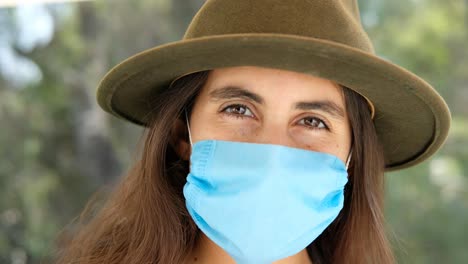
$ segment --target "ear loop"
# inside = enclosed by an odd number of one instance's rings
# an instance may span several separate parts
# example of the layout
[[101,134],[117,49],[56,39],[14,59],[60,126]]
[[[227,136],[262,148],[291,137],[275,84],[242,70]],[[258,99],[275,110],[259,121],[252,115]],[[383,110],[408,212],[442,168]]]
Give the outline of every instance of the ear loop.
[[185,108],[184,112],[185,110],[185,114],[187,126],[188,129],[189,139],[191,147],[193,147],[191,135],[189,122],[188,117],[187,111]]
[[346,170],[348,170],[349,164],[351,160],[353,148],[351,147],[350,151],[346,164]]

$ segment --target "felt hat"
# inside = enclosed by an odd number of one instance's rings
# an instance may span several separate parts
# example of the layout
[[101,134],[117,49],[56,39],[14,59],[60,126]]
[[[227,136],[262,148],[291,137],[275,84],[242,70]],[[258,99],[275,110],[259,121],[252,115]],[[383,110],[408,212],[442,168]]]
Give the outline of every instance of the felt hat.
[[257,66],[294,71],[332,80],[357,92],[370,101],[375,110],[374,123],[380,141],[384,149],[386,170],[402,169],[416,164],[426,159],[437,151],[446,140],[451,120],[450,112],[445,102],[431,85],[407,70],[375,55],[372,43],[361,25],[359,9],[356,0],[207,0],[193,18],[181,40],[154,47],[139,53],[123,61],[108,72],[101,81],[97,90],[97,101],[104,110],[116,116],[140,125],[146,125],[146,119],[159,92],[167,88],[173,80],[188,73],[225,67],[242,66]]

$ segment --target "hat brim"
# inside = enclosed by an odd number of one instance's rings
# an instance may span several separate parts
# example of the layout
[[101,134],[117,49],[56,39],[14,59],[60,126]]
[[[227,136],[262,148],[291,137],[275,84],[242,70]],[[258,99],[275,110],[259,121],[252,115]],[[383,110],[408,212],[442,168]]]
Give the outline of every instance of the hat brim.
[[98,103],[104,110],[116,116],[140,125],[145,125],[145,119],[152,108],[150,99],[154,99],[158,92],[168,87],[172,80],[187,73],[225,67],[242,66],[254,66],[274,68],[295,71],[331,80],[352,89],[368,98],[375,106],[374,124],[380,141],[384,147],[386,171],[401,169],[414,165],[426,159],[438,150],[446,139],[450,124],[450,112],[445,102],[429,84],[417,76],[401,67],[374,55],[346,45],[326,40],[285,34],[252,33],[205,37],[172,42],[139,53],[123,61],[108,72],[100,83],[97,92]]

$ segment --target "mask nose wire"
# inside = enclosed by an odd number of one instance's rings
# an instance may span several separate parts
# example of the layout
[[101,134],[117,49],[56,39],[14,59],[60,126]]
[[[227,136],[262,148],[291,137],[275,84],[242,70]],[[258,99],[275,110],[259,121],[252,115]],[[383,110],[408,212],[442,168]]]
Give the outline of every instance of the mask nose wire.
[[189,122],[188,117],[187,110],[185,110],[185,115],[188,131],[190,144],[192,148],[193,147],[191,135]]

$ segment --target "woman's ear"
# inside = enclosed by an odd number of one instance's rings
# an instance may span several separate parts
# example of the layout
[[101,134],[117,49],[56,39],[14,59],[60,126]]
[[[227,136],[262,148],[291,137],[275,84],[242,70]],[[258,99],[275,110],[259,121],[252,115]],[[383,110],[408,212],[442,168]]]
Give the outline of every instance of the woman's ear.
[[173,148],[179,157],[184,160],[188,160],[190,159],[191,149],[190,143],[188,141],[188,133],[186,124],[180,119],[178,118],[171,129],[170,139],[170,143]]

